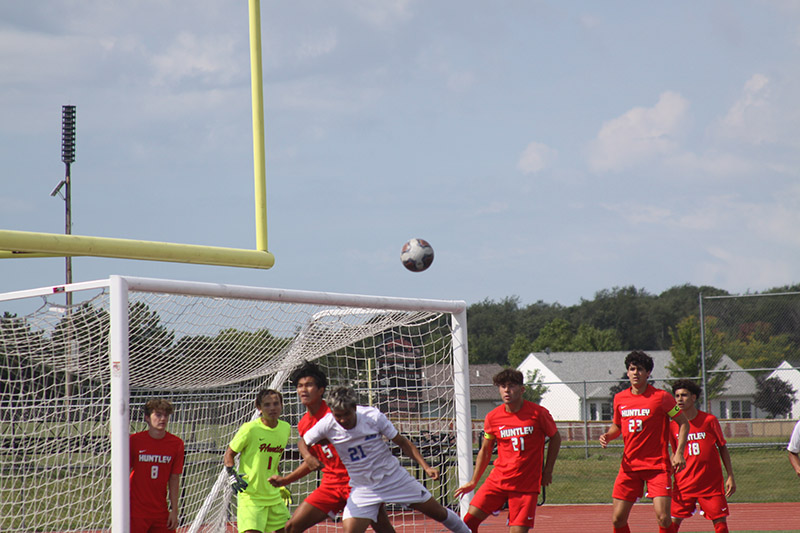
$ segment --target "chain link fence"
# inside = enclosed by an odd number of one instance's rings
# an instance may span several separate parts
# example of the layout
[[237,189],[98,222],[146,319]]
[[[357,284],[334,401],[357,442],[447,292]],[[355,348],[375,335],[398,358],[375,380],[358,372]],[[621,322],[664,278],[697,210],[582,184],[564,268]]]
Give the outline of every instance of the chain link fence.
[[[699,375],[692,378],[702,386],[704,396],[698,399],[698,408],[713,414],[719,419],[731,457],[737,489],[730,502],[800,502],[798,479],[788,460],[786,446],[800,411],[800,292],[758,295],[699,297],[700,345],[695,350],[701,362]],[[550,363],[568,364],[568,355],[577,355],[577,361],[591,361],[580,374],[597,379],[536,382],[545,390],[540,403],[552,412],[563,440],[552,484],[547,490],[547,503],[609,503],[622,452],[622,439],[618,438],[604,450],[597,441],[611,423],[613,393],[628,384],[624,381],[624,354],[613,353],[616,363],[607,380],[605,371],[599,372],[596,358],[609,354],[597,353],[569,354],[539,354]],[[502,402],[491,384],[472,384],[472,398],[494,398],[477,407],[473,400],[473,437],[476,447],[481,443],[484,414]],[[648,352],[657,361],[651,379],[655,386],[672,392],[671,384],[676,378],[671,375],[664,362],[672,359],[670,352]]]

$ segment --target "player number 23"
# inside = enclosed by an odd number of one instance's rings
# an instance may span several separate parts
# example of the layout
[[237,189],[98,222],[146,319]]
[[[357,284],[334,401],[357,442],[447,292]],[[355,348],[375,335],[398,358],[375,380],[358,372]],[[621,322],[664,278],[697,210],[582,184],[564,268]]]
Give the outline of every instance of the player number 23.
[[630,419],[629,422],[629,429],[628,427],[629,433],[631,433],[638,432],[642,430],[642,420],[640,419]]

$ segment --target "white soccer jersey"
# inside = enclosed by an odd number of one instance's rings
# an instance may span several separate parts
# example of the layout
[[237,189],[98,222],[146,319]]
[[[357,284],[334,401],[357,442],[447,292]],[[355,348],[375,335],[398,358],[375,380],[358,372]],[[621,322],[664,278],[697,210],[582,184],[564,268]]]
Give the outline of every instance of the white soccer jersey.
[[796,454],[800,452],[800,421],[798,421],[793,430],[789,443],[787,447],[788,451]]
[[397,458],[393,456],[387,443],[383,440],[382,435],[391,440],[398,434],[397,430],[384,414],[374,407],[356,406],[357,420],[354,429],[347,430],[337,423],[333,415],[329,413],[303,435],[305,443],[310,446],[326,438],[336,449],[350,476],[350,486],[355,487],[370,487],[376,485],[385,477],[403,469]]

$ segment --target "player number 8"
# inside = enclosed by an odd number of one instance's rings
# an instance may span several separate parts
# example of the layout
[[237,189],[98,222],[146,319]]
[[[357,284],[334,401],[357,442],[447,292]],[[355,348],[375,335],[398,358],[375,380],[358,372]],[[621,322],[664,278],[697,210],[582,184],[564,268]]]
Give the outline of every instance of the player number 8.
[[155,465],[151,466],[151,479],[157,479],[158,477],[158,472],[159,468],[158,465]]

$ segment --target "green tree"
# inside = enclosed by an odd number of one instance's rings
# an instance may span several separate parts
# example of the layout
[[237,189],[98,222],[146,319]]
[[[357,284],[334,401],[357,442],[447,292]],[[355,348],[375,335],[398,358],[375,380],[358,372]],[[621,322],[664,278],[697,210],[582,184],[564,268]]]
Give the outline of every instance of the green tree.
[[[700,324],[698,315],[690,315],[682,320],[670,331],[672,360],[666,365],[672,377],[680,377],[695,378],[702,375],[702,350]],[[706,370],[724,370],[728,367],[718,367],[724,352],[725,340],[724,335],[715,327],[718,320],[714,317],[706,317]],[[715,373],[710,375],[706,387],[706,394],[709,399],[716,397],[722,390],[730,375],[729,373]]]
[[574,334],[571,324],[566,320],[562,318],[557,318],[546,325],[542,328],[538,337],[533,341],[532,346],[533,351],[571,351],[572,341]]
[[572,340],[571,347],[571,351],[613,351],[622,350],[622,345],[620,337],[616,330],[612,329],[608,329],[602,330],[586,324],[581,324]]
[[783,417],[791,413],[793,404],[797,401],[795,398],[796,390],[788,383],[776,377],[777,378],[761,379],[757,381],[757,391],[754,397],[754,405],[758,408],[771,414],[768,418]]
[[531,341],[530,341],[523,335],[517,334],[508,353],[508,362],[510,366],[517,368],[533,350]]
[[507,355],[516,335],[516,325],[519,308],[519,298],[515,296],[506,298],[498,303],[488,299],[476,304],[470,305],[467,310],[468,324],[469,362],[474,364],[485,363],[496,363],[502,365],[507,365]]
[[523,399],[539,404],[544,394],[548,391],[548,387],[543,384],[543,379],[538,369],[526,372],[525,381],[525,389],[523,393]]

